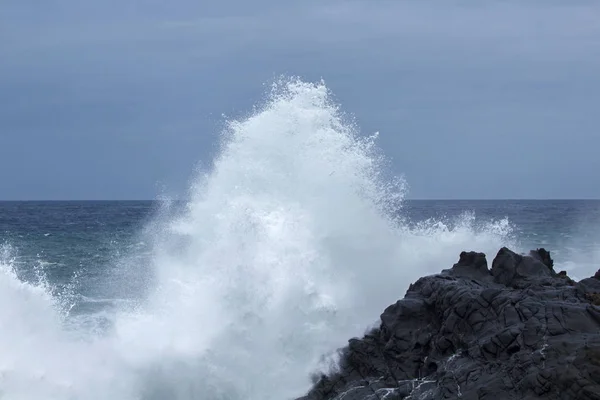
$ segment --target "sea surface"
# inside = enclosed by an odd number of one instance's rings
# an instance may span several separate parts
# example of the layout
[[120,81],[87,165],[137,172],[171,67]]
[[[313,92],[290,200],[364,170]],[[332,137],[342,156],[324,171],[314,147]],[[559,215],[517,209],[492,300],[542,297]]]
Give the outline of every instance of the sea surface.
[[564,269],[576,280],[593,275],[600,267],[600,200],[406,201],[403,182],[388,178],[375,137],[360,135],[356,126],[346,123],[324,85],[285,81],[251,117],[231,123],[223,139],[223,146],[211,169],[198,174],[185,201],[43,202],[0,202],[0,399],[163,400],[221,399],[244,400],[294,399],[309,390],[313,373],[335,367],[337,349],[372,326],[384,308],[403,296],[410,282],[452,266],[463,249],[486,252],[489,264],[502,245],[522,252],[541,247],[551,250],[557,270]]
[[[111,297],[110,289],[97,284],[111,271],[119,268],[124,256],[137,257],[142,260],[151,253],[150,245],[142,239],[143,233],[161,208],[161,203],[157,201],[24,201],[20,202],[0,202],[0,243],[4,244],[5,256],[10,245],[13,265],[21,278],[34,281],[41,272],[51,287],[65,289],[70,286],[81,298],[77,305],[90,301],[95,304]],[[433,221],[446,225],[450,231],[466,221],[470,224],[484,226],[493,221],[506,221],[511,230],[507,234],[520,252],[543,247],[550,250],[558,269],[564,269],[580,279],[592,275],[600,268],[600,200],[406,200],[398,213],[412,225]],[[455,258],[449,258],[447,263],[439,265],[440,270],[451,265]],[[464,250],[480,250],[475,246],[469,248],[467,244]],[[495,254],[488,254],[489,263]],[[507,229],[499,225],[498,229]]]

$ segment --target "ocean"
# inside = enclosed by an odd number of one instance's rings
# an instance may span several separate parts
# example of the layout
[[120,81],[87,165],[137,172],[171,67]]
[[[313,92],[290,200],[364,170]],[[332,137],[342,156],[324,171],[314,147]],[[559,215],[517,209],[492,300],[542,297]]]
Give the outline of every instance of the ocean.
[[489,264],[502,245],[522,252],[542,246],[551,251],[557,270],[565,269],[576,280],[593,275],[600,267],[600,200],[495,200],[477,201],[405,200],[404,182],[387,176],[386,161],[376,143],[376,137],[362,137],[331,102],[326,87],[293,81],[278,86],[265,104],[244,120],[232,121],[224,133],[222,147],[211,169],[198,174],[185,201],[0,202],[0,398],[10,400],[51,399],[186,399],[292,399],[308,391],[313,373],[335,367],[337,349],[375,324],[384,308],[403,296],[409,284],[420,277],[450,267],[463,249],[486,252]]

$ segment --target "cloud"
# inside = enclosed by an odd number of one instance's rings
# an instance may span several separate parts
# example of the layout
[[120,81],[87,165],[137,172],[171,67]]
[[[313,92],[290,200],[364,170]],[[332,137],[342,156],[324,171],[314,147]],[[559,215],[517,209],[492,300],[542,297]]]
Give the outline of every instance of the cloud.
[[[600,163],[588,152],[600,144],[595,128],[600,124],[595,108],[600,101],[600,51],[600,4],[596,1],[488,1],[481,3],[434,1],[325,1],[309,0],[301,2],[249,1],[200,2],[188,0],[167,3],[151,0],[142,7],[132,0],[93,2],[58,0],[41,4],[28,0],[5,0],[0,20],[0,134],[11,138],[11,146],[25,146],[37,138],[67,163],[67,153],[77,147],[82,159],[95,156],[98,146],[86,146],[84,141],[104,143],[101,154],[107,157],[115,150],[119,155],[110,176],[121,188],[142,187],[128,182],[116,172],[138,156],[134,146],[145,142],[144,154],[163,154],[165,167],[139,166],[139,174],[155,174],[139,181],[162,180],[161,173],[186,179],[198,158],[206,158],[223,113],[236,115],[249,109],[260,96],[265,82],[281,73],[298,74],[308,79],[325,79],[347,111],[355,113],[366,132],[381,130],[383,143],[399,171],[406,171],[416,196],[446,197],[452,195],[452,187],[459,179],[489,177],[490,184],[504,176],[520,180],[514,194],[529,186],[532,194],[560,191],[550,183],[537,187],[535,176],[548,167],[566,176],[584,174],[586,168],[600,168]],[[457,158],[444,167],[443,185],[440,181],[438,161],[469,149],[469,162]],[[499,166],[488,159],[499,151],[516,159]],[[591,189],[574,179],[568,190],[590,193]],[[10,154],[0,157],[0,168],[10,168],[15,159]],[[124,197],[153,197],[153,185],[143,193]],[[543,139],[549,150],[531,150]],[[90,189],[84,183],[73,191]],[[492,186],[483,191],[494,197]],[[54,145],[52,138],[60,138],[60,145]],[[586,157],[576,156],[579,147]],[[549,156],[561,152],[566,158]],[[68,142],[77,138],[70,150]]]
[[[503,2],[493,1],[472,5],[450,2],[342,1],[287,3],[268,1],[245,2],[238,1],[210,2],[200,6],[188,1],[182,1],[167,9],[152,1],[135,13],[132,1],[96,3],[93,9],[87,4],[64,0],[59,8],[34,11],[26,2],[7,2],[3,22],[3,48],[17,57],[25,50],[62,49],[75,52],[85,47],[101,52],[131,52],[134,45],[139,49],[152,48],[168,51],[172,47],[188,50],[199,47],[207,57],[224,57],[259,49],[278,51],[292,47],[301,50],[312,46],[320,49],[375,52],[396,60],[400,51],[436,50],[446,53],[450,44],[456,52],[463,46],[470,51],[480,50],[489,56],[474,58],[471,62],[511,56],[557,61],[556,52],[559,47],[562,55],[581,55],[600,35],[600,6],[597,2],[541,3],[531,1],[517,2]],[[40,20],[26,17],[25,8],[37,16],[45,11],[50,14]]]

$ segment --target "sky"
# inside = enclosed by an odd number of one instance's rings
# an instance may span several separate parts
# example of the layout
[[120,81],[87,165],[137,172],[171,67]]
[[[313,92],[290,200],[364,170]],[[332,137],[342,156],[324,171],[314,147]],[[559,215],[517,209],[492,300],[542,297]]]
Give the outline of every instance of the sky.
[[579,0],[461,1],[305,0],[299,3],[269,0],[170,1],[108,0],[93,2],[77,0],[3,0],[0,11],[0,200],[152,199],[161,194],[182,195],[198,163],[210,164],[224,115],[246,114],[263,95],[267,84],[280,74],[297,75],[308,81],[324,80],[346,112],[353,114],[364,133],[380,132],[379,144],[392,162],[393,172],[404,175],[410,187],[409,197],[421,199],[558,198],[600,198],[600,2]]

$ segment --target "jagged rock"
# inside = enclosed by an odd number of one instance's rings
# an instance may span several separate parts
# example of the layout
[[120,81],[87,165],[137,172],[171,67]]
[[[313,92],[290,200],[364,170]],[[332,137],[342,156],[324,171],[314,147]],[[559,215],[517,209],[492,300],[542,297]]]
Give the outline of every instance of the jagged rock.
[[381,325],[360,339],[351,339],[347,347],[342,349],[339,371],[319,378],[310,392],[300,400],[457,399],[600,399],[600,280],[597,276],[576,282],[563,273],[555,273],[549,251],[540,248],[524,256],[502,247],[489,268],[484,253],[462,252],[456,265],[440,274],[422,278],[410,286],[404,298],[387,308],[381,316]]

